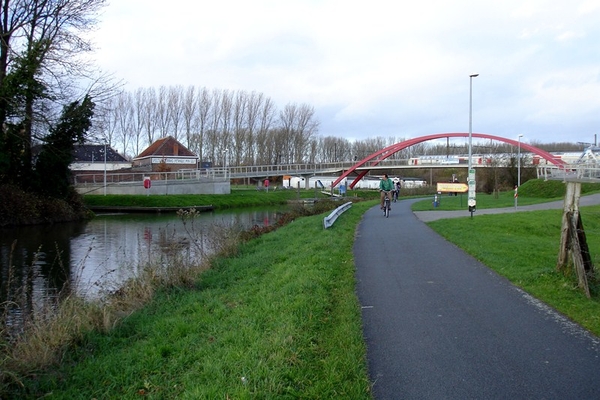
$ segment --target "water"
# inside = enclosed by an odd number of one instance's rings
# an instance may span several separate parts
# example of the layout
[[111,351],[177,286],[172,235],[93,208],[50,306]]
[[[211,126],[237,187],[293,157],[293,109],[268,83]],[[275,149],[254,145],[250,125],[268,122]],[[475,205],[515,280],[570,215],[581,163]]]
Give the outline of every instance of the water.
[[[12,310],[5,314],[9,324],[11,318],[21,320],[42,309],[66,287],[69,293],[76,293],[89,299],[98,298],[104,291],[117,289],[120,283],[136,274],[138,267],[162,251],[172,251],[174,242],[188,257],[197,257],[210,251],[206,246],[215,226],[237,226],[247,229],[255,225],[268,226],[275,223],[282,209],[253,209],[240,212],[214,213],[203,213],[185,224],[176,214],[138,214],[100,215],[91,221],[40,226],[32,226],[0,229],[0,303],[7,309]],[[190,233],[193,229],[193,237],[202,239],[191,244]]]

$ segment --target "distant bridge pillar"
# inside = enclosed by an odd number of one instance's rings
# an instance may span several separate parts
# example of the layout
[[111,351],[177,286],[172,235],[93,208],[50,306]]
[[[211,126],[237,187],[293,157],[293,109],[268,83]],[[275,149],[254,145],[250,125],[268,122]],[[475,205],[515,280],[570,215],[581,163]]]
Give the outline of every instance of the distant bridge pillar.
[[311,189],[310,184],[310,177],[313,175],[311,174],[309,175],[301,175],[304,179],[305,185],[305,189],[307,190]]

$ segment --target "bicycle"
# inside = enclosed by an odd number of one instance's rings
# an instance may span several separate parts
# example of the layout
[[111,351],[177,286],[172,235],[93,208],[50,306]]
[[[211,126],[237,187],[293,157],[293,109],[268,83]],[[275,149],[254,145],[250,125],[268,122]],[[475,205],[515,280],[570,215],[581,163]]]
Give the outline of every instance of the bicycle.
[[389,216],[389,213],[391,209],[389,194],[391,192],[387,191],[384,191],[384,200],[383,213],[386,218],[390,217]]
[[399,190],[395,189],[397,190],[393,190],[392,193],[393,202],[396,203],[399,195]]

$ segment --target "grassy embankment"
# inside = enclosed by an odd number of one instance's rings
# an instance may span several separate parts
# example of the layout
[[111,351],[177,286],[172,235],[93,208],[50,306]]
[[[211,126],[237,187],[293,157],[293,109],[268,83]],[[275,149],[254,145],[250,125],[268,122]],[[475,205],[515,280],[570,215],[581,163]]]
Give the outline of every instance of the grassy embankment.
[[[53,392],[52,398],[136,398],[143,395],[153,398],[279,398],[284,397],[329,398],[369,398],[358,304],[354,292],[354,269],[351,251],[355,229],[363,212],[376,202],[357,203],[338,220],[332,230],[322,230],[322,216],[306,217],[243,245],[234,257],[216,259],[211,270],[202,274],[196,288],[164,290],[149,306],[127,318],[123,324],[106,334],[89,333],[65,357],[60,367],[50,375],[41,375],[25,383],[30,396]],[[498,272],[598,335],[600,331],[600,305],[597,285],[593,285],[594,298],[589,301],[577,287],[575,279],[555,272],[561,216],[560,209],[500,215],[484,215],[431,222],[430,226]],[[581,212],[594,264],[598,265],[600,253],[600,206],[582,208]],[[534,202],[560,197],[543,193],[552,183],[532,190]],[[478,194],[478,205],[497,201]],[[525,184],[521,191],[519,205],[527,201]],[[505,204],[497,207],[512,206],[512,194],[507,192]],[[423,201],[430,208],[431,198]]]
[[107,333],[89,332],[66,353],[56,370],[37,374],[36,378],[25,381],[25,396],[36,397],[48,394],[54,399],[97,398],[138,398],[142,395],[151,398],[337,398],[368,399],[370,395],[360,317],[360,309],[354,291],[355,286],[352,247],[356,226],[364,212],[374,202],[356,203],[328,231],[322,228],[322,215],[301,218],[275,231],[243,244],[234,256],[217,258],[192,288],[176,288],[160,291],[149,305],[128,317],[118,326]]

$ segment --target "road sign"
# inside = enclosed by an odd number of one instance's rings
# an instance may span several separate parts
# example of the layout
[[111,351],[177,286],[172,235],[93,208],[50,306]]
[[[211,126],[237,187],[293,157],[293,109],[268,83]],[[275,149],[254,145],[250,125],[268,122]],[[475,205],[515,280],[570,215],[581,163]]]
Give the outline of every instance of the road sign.
[[476,205],[476,186],[475,173],[475,169],[470,169],[468,175],[468,205],[470,209],[474,209]]
[[437,185],[437,191],[440,192],[457,192],[462,193],[467,192],[469,188],[467,184],[463,183],[442,183],[438,182]]

